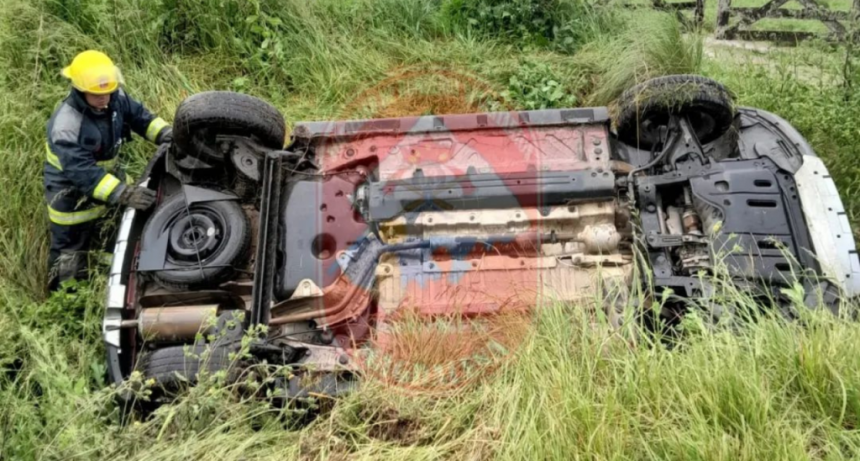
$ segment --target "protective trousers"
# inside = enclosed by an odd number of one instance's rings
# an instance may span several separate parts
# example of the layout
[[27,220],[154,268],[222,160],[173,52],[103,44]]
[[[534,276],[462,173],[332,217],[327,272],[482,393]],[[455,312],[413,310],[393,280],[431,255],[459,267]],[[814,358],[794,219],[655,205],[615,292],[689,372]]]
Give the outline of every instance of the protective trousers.
[[95,220],[80,224],[68,226],[50,223],[51,242],[48,261],[49,277],[48,287],[51,292],[57,290],[64,281],[86,279],[88,266],[88,254],[96,233],[98,220]]
[[89,260],[91,256],[96,256],[101,263],[110,264],[110,260],[116,240],[113,232],[101,232],[105,226],[110,227],[112,222],[105,218],[69,226],[61,225],[54,223],[50,223],[51,242],[48,261],[49,277],[48,287],[50,291],[55,291],[60,288],[62,282],[69,280],[85,280],[88,276]]

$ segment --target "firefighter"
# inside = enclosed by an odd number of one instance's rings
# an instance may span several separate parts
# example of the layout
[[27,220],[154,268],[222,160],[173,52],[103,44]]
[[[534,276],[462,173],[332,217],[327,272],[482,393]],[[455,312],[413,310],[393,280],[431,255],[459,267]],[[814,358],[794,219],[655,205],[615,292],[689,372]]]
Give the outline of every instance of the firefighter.
[[46,160],[44,166],[44,181],[51,235],[49,259],[49,291],[55,291],[63,280],[86,278],[88,251],[101,218],[110,206],[131,207],[138,210],[145,210],[152,206],[156,199],[155,191],[127,183],[125,176],[116,167],[116,158],[122,143],[130,140],[130,133],[134,132],[152,142],[160,144],[172,141],[172,128],[168,123],[152,114],[141,104],[123,91],[120,71],[108,56],[101,52],[89,50],[77,55],[68,67],[62,69],[62,75],[71,81],[72,90],[49,120],[47,127]]

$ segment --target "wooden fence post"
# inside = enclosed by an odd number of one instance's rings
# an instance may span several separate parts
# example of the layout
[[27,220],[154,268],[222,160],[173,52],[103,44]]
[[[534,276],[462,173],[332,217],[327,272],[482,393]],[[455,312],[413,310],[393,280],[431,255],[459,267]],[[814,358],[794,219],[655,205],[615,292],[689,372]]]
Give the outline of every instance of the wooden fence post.
[[[732,38],[726,36],[725,32],[729,22],[731,10],[731,0],[719,0],[717,14],[717,26],[716,37],[719,39],[725,39]],[[854,0],[859,2],[860,0]]]
[[849,15],[849,25],[850,35],[848,38],[850,46],[852,46],[857,43],[860,39],[860,0],[853,0],[852,9]]
[[[696,4],[695,8],[694,13],[695,22],[696,26],[700,28],[703,25],[704,17],[705,0],[696,0]],[[855,0],[855,3],[860,1],[860,0]]]

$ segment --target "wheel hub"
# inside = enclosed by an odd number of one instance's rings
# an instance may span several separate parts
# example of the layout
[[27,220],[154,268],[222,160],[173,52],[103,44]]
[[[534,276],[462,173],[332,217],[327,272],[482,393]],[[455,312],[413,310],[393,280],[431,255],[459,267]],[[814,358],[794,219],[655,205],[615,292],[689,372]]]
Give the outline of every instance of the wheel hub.
[[178,259],[188,261],[195,261],[199,258],[204,259],[214,253],[221,243],[221,235],[220,228],[212,218],[202,213],[194,213],[181,218],[171,227],[169,239],[169,251]]

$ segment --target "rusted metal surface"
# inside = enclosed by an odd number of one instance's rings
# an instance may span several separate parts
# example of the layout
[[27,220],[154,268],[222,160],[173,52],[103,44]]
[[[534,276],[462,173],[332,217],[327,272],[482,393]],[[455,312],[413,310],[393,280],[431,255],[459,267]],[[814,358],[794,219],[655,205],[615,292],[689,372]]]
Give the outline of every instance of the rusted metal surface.
[[390,264],[391,274],[379,280],[379,306],[381,314],[390,315],[401,309],[408,308],[425,315],[446,314],[476,315],[527,309],[551,302],[581,302],[592,298],[600,283],[616,279],[622,286],[630,284],[632,271],[631,260],[621,255],[590,257],[580,254],[551,257],[520,258],[487,254],[470,261],[444,261],[435,263],[433,268],[427,267],[421,283],[399,272],[397,264]]
[[684,212],[683,216],[683,220],[684,230],[686,234],[698,235],[702,235],[701,228],[701,222],[699,216],[691,209],[689,209]]
[[151,342],[176,342],[193,340],[198,333],[208,334],[215,324],[215,320],[219,308],[217,304],[155,308],[142,309],[137,322],[138,331],[145,340]]
[[[567,300],[591,297],[603,276],[627,280],[632,268],[626,250],[618,249],[622,237],[615,224],[620,214],[613,198],[614,171],[630,172],[630,164],[612,163],[607,111],[599,107],[570,110],[554,110],[300,124],[299,140],[311,145],[321,172],[313,187],[298,184],[308,190],[295,199],[311,204],[309,216],[317,224],[308,235],[290,237],[311,243],[311,253],[287,252],[301,264],[316,268],[290,282],[290,295],[271,307],[270,327],[312,320],[317,327],[334,328],[353,321],[378,305],[390,310],[414,302],[428,313],[479,313],[510,308],[528,308],[540,303],[542,294]],[[370,286],[345,275],[342,255],[371,232],[367,222],[355,212],[357,202],[368,196],[360,187],[370,176],[380,195],[414,191],[415,199],[392,218],[370,215],[382,245],[399,245],[459,238],[475,240],[465,245],[412,251],[383,253],[375,270],[376,282]],[[547,203],[545,192],[560,183],[556,172],[572,172],[563,187],[573,184],[585,191],[573,201]],[[404,264],[417,253],[422,253],[423,265]],[[480,196],[480,190],[499,190],[501,195]],[[471,206],[481,200],[494,200],[490,205]],[[316,241],[329,243],[314,251]],[[620,217],[625,230],[630,217]],[[608,193],[597,186],[609,182]],[[480,240],[493,236],[492,245]]]
[[555,232],[561,240],[563,234],[573,237],[583,232],[586,227],[602,222],[613,222],[616,206],[613,201],[575,204],[543,210],[533,207],[529,207],[494,210],[474,210],[430,211],[417,214],[409,224],[403,216],[380,224],[380,233],[387,243],[398,243],[414,237],[429,238],[449,235],[482,237],[497,234],[508,234],[512,236],[537,232],[547,233]]
[[[389,236],[388,243],[402,242],[407,238],[433,239],[451,235],[479,238],[490,235],[511,235],[510,241],[487,248],[477,243],[473,251],[459,256],[440,254],[424,264],[419,272],[405,272],[397,254],[384,254],[376,270],[378,291],[375,295],[381,316],[389,315],[401,308],[413,308],[419,313],[431,315],[457,312],[466,315],[486,314],[506,310],[532,308],[547,299],[559,301],[582,301],[592,298],[599,285],[613,280],[617,286],[628,286],[632,276],[632,257],[629,251],[618,249],[621,236],[615,225],[617,215],[615,202],[595,202],[552,208],[542,214],[537,208],[435,212],[420,213],[409,226],[400,218],[381,225],[381,233]],[[372,293],[359,287],[343,275],[333,284],[321,290],[309,280],[303,282],[292,298],[273,309],[272,326],[312,320],[319,326],[332,326],[359,315],[372,301]]]
[[[381,262],[382,272],[378,272],[379,282],[379,307],[382,312],[390,314],[402,307],[409,307],[427,315],[454,311],[466,314],[482,314],[508,309],[520,309],[540,304],[541,300],[576,301],[593,296],[599,279],[626,279],[633,269],[617,246],[621,237],[615,226],[616,206],[614,202],[597,202],[550,208],[543,211],[533,208],[490,210],[429,212],[418,215],[407,232],[391,238],[397,242],[411,235],[427,239],[449,235],[479,237],[496,234],[522,235],[538,228],[543,235],[556,235],[556,241],[543,240],[533,243],[533,251],[525,251],[521,248],[480,249],[463,255],[438,254],[432,262],[426,262],[419,272],[405,270],[398,255],[385,255]],[[403,223],[391,222],[380,227],[384,229],[407,229]]]
[[629,163],[617,160],[611,160],[610,163],[611,170],[616,173],[625,175],[629,173],[634,170],[634,166]]
[[[603,124],[567,127],[550,127],[502,129],[484,129],[478,133],[450,131],[430,134],[420,133],[395,136],[376,136],[352,140],[344,139],[323,144],[318,154],[325,170],[336,170],[356,162],[378,159],[377,179],[384,182],[414,178],[419,167],[423,177],[448,177],[465,174],[469,170],[479,173],[491,173],[500,175],[530,170],[547,170],[572,171],[601,168],[608,169],[610,164],[608,133]],[[492,158],[487,156],[492,151]]]
[[292,313],[284,315],[278,315],[274,309],[269,323],[270,327],[289,323],[313,320],[320,326],[330,326],[357,316],[371,305],[371,292],[345,277],[339,277],[336,282],[325,289],[321,297],[313,297],[300,299],[296,302],[289,300],[279,306]]

